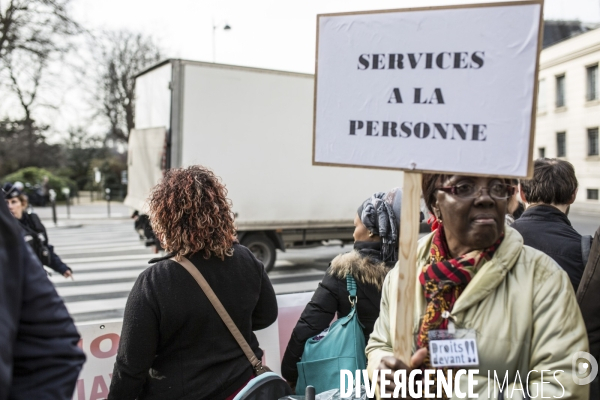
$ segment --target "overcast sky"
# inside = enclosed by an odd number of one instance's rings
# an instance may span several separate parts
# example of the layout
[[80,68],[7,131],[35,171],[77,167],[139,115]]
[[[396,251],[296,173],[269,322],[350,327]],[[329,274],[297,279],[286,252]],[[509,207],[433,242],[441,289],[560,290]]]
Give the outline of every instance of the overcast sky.
[[[304,0],[296,2],[284,0],[72,0],[72,15],[86,28],[93,31],[103,29],[109,30],[126,29],[152,35],[164,50],[166,58],[179,58],[213,62],[212,40],[213,36],[213,20],[217,28],[215,32],[216,62],[299,72],[314,73],[316,29],[316,15],[321,13],[431,6],[483,2],[474,0],[368,0]],[[72,82],[69,69],[63,69],[64,79],[55,79],[66,88],[55,87],[60,94],[54,104],[59,110],[42,110],[40,116],[55,129],[50,134],[50,141],[59,141],[69,127],[80,126],[93,133],[102,133],[105,128],[97,121],[90,120],[93,112],[89,105],[90,84]],[[545,19],[577,19],[587,22],[600,22],[600,0],[545,0]],[[233,29],[227,31],[221,30],[226,23]],[[10,102],[3,107],[5,111],[11,108]]]
[[[152,34],[165,49],[168,57],[207,61],[213,61],[212,44],[213,19],[218,28],[215,32],[216,62],[302,72],[314,72],[314,62],[316,27],[316,15],[320,13],[442,5],[462,3],[478,3],[482,1],[404,0],[362,0],[304,0],[300,1],[280,0],[124,0],[73,0],[74,11],[77,18],[86,26],[94,28],[127,28]],[[600,22],[600,0],[545,0],[545,19],[577,19],[588,22]],[[233,28],[229,32],[221,29],[226,22]]]

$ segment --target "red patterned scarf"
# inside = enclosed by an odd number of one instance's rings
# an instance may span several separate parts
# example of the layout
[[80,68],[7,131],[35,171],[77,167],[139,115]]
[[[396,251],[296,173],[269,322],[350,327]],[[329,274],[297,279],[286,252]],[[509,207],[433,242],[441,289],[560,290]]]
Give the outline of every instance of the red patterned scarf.
[[[424,267],[419,277],[427,302],[426,312],[419,330],[417,340],[418,348],[427,347],[429,343],[428,334],[429,330],[448,329],[448,319],[441,316],[446,311],[451,312],[456,301],[472,278],[479,267],[482,259],[490,260],[504,238],[504,232],[493,245],[479,252],[474,251],[456,258],[451,258],[447,245],[443,226],[439,226],[434,234],[430,252],[430,264]],[[429,356],[427,358],[425,367],[430,368]]]

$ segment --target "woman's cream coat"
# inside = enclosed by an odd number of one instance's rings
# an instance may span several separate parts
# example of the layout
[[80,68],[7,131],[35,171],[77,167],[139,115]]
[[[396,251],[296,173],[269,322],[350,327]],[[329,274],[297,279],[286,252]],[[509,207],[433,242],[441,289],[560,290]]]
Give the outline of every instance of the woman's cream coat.
[[[467,328],[476,330],[479,361],[477,380],[475,391],[479,399],[497,398],[498,386],[494,389],[494,371],[501,385],[508,371],[508,391],[504,392],[505,398],[523,398],[519,376],[524,386],[529,373],[529,391],[532,398],[542,398],[541,388],[543,379],[543,397],[548,398],[575,399],[588,399],[589,387],[575,384],[572,375],[573,366],[572,359],[575,353],[588,350],[586,331],[573,290],[566,273],[548,256],[523,244],[523,239],[516,230],[507,226],[504,240],[492,259],[484,263],[456,302],[452,311],[457,329]],[[396,304],[390,304],[391,294],[396,292],[399,272],[397,265],[388,275],[384,283],[380,314],[366,349],[370,376],[379,365],[382,357],[392,355],[394,333],[390,329],[390,315],[396,314]],[[419,272],[429,261],[429,250],[433,234],[419,240],[417,262]],[[427,303],[417,282],[414,328],[415,335]],[[463,377],[461,387],[464,392],[467,387],[467,379]]]

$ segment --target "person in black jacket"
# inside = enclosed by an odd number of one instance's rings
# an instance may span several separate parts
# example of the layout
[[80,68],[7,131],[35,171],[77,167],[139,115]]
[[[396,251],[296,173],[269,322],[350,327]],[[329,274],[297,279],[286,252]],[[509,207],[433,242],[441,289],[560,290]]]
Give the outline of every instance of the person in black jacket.
[[65,277],[68,278],[72,276],[72,269],[66,265],[54,251],[53,246],[48,243],[48,236],[45,228],[36,214],[26,212],[28,203],[27,198],[15,185],[8,183],[3,186],[4,196],[9,209],[13,216],[18,220],[24,234],[24,238],[31,248],[42,264],[51,268]]
[[348,315],[351,309],[346,283],[346,275],[351,273],[357,284],[357,315],[364,328],[363,332],[367,343],[379,314],[382,284],[387,274],[395,264],[398,258],[398,246],[401,200],[402,195],[400,189],[394,189],[386,193],[376,193],[361,204],[355,217],[354,250],[337,256],[331,263],[322,281],[304,310],[292,333],[282,361],[281,370],[283,376],[293,388],[298,380],[297,364],[301,359],[306,341],[320,333],[329,326],[336,314],[339,319]]
[[0,204],[0,399],[25,400],[40,399],[66,400],[71,399],[79,373],[85,360],[83,352],[77,345],[80,337],[63,303],[39,262],[25,243],[17,223],[11,215],[5,204]]
[[521,198],[526,207],[524,213],[511,225],[523,236],[524,244],[543,252],[553,258],[568,275],[575,291],[577,291],[585,267],[582,252],[582,237],[572,226],[567,216],[570,205],[575,201],[578,187],[578,183],[573,166],[565,160],[541,158],[534,162],[534,174],[532,180],[521,180],[520,185]]
[[140,274],[130,294],[126,305],[121,336],[108,400],[202,400],[216,400],[231,399],[253,376],[253,368],[238,344],[192,276],[180,265],[170,258],[184,256],[189,259],[205,278],[258,358],[262,359],[263,353],[253,331],[263,329],[275,322],[278,312],[275,293],[263,266],[248,249],[237,243],[233,216],[225,187],[211,171],[200,166],[168,170],[161,182],[153,189],[149,202],[151,224],[164,249],[169,253],[166,257],[151,260],[152,266]]
[[[524,211],[525,207],[521,200],[519,191],[515,189],[515,193],[508,199],[507,209],[507,213],[505,217],[505,224],[510,227],[515,221],[520,218]],[[518,179],[511,179],[510,184],[516,188],[518,188]]]
[[[588,336],[590,353],[598,361],[600,361],[600,226],[595,233],[591,247],[587,264],[577,291],[577,298],[582,314],[585,323]],[[594,379],[590,386],[590,399],[600,399],[600,375]]]

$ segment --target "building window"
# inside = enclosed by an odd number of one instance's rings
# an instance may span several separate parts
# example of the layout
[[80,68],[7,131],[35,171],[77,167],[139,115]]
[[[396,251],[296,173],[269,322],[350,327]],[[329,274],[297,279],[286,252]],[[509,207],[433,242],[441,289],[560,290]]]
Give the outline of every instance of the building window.
[[599,155],[598,131],[598,128],[592,128],[587,130],[588,136],[588,156],[595,156]]
[[587,189],[587,199],[590,200],[599,200],[599,190],[597,189]]
[[541,113],[546,111],[546,83],[545,79],[541,79],[538,83],[538,89],[537,106],[537,110],[540,114]]
[[564,107],[565,105],[565,75],[559,75],[561,76],[556,76],[556,106],[557,108]]
[[557,157],[565,157],[566,155],[566,133],[564,132],[559,132],[556,134],[557,150]]
[[587,101],[598,100],[598,64],[593,66],[587,67],[587,90],[586,97]]
[[538,158],[545,158],[545,149],[546,151],[545,147],[541,147],[539,148],[538,149]]

